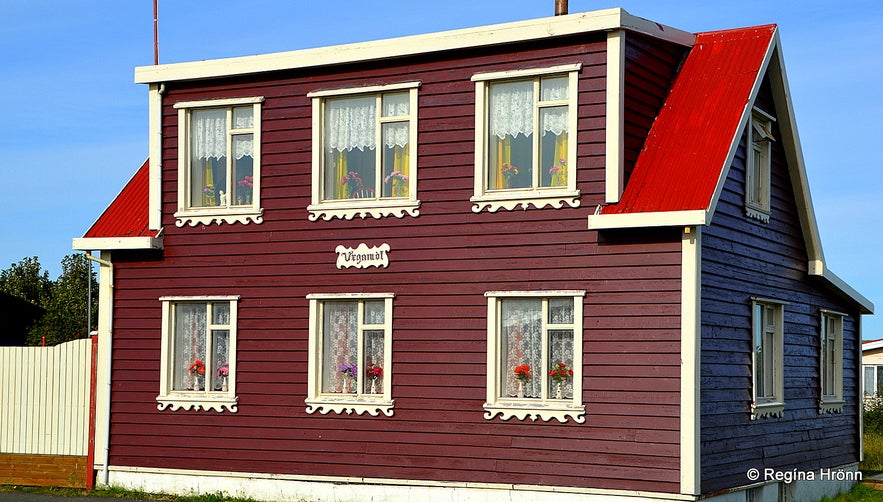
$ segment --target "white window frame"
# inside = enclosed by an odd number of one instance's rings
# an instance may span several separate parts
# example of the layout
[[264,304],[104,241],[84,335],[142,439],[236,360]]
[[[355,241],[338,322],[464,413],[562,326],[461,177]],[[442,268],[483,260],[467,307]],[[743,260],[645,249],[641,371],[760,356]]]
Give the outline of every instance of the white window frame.
[[[329,293],[329,294],[308,294],[309,309],[308,385],[306,403],[306,412],[311,414],[317,412],[324,415],[330,412],[362,415],[366,413],[372,416],[386,415],[393,416],[394,401],[391,393],[393,373],[392,344],[393,303],[394,293]],[[323,393],[321,387],[322,364],[323,308],[325,302],[346,301],[358,302],[359,332],[359,350],[361,355],[363,330],[384,330],[384,343],[383,392],[378,394],[369,394],[359,391],[355,394]],[[380,300],[384,301],[384,325],[363,325],[363,310],[365,301]],[[364,372],[359,370],[356,388],[360,390]],[[365,368],[362,356],[356,365],[360,368]]]
[[[783,417],[785,407],[784,390],[784,311],[787,303],[776,300],[761,298],[752,298],[752,321],[750,351],[752,364],[751,383],[752,391],[751,420],[767,417]],[[761,367],[765,374],[772,373],[772,392],[767,395],[759,395],[759,390],[756,383],[759,367],[764,362],[758,361],[755,345],[757,338],[767,334],[772,338],[769,349],[772,351],[771,360],[772,367]],[[771,310],[773,319],[767,319],[767,307]],[[766,343],[763,350],[767,350]]]
[[[586,292],[579,290],[558,290],[554,291],[491,291],[485,293],[488,307],[487,318],[487,338],[488,342],[487,361],[487,389],[484,419],[491,420],[499,415],[502,420],[514,418],[521,420],[527,419],[548,421],[554,418],[564,424],[569,418],[578,423],[584,423],[586,409],[582,402],[582,377],[583,301]],[[572,298],[574,303],[573,344],[574,349],[572,371],[573,399],[522,399],[503,396],[502,367],[501,310],[501,300],[513,298],[535,298],[543,299],[543,336],[544,354],[547,349],[548,339],[548,331],[559,327],[547,323],[546,309],[547,301],[552,298]],[[544,366],[536,375],[546,378],[549,369]],[[543,365],[547,364],[547,357],[543,357]]]
[[864,383],[866,383],[866,375],[869,368],[873,373],[870,389],[867,385],[863,385],[863,391],[865,399],[877,398],[877,393],[883,391],[883,385],[878,386],[878,373],[880,373],[883,378],[883,365],[873,364],[862,364],[862,378]]
[[[531,205],[536,208],[550,207],[561,208],[565,205],[577,208],[580,204],[580,193],[576,181],[577,174],[576,161],[577,132],[578,74],[582,67],[581,63],[541,68],[481,73],[473,75],[471,79],[475,84],[476,105],[475,110],[475,151],[474,194],[470,199],[473,204],[473,212],[480,213],[484,208],[493,213],[500,209],[513,210],[519,207],[526,209]],[[567,105],[568,109],[567,180],[567,185],[563,187],[535,187],[522,189],[490,190],[487,185],[487,170],[489,162],[488,139],[488,109],[490,84],[513,80],[534,80],[536,87],[541,77],[568,76],[568,99],[540,104],[538,90],[535,90],[536,107]],[[538,127],[534,127],[534,161],[533,171],[536,177],[539,172],[539,149],[537,145],[540,135]],[[539,121],[538,112],[533,120]]]
[[[178,227],[225,222],[229,224],[238,222],[245,224],[252,222],[258,224],[262,222],[263,211],[260,200],[261,185],[261,109],[264,97],[247,97],[212,100],[180,102],[173,105],[178,111],[178,193],[177,211],[174,215]],[[190,192],[190,119],[192,110],[218,108],[226,109],[228,126],[227,133],[227,156],[228,184],[234,183],[229,176],[230,166],[233,161],[231,136],[238,134],[251,133],[253,138],[253,183],[251,204],[243,205],[225,205],[209,207],[190,207]],[[232,108],[249,106],[253,107],[253,128],[240,130],[232,127]],[[227,197],[233,192],[228,185]]]
[[[822,309],[820,327],[820,390],[819,413],[841,413],[844,405],[843,386],[843,326],[846,314]],[[827,377],[828,374],[833,374],[833,379],[829,385]]]
[[776,140],[772,137],[771,128],[776,119],[758,108],[754,108],[750,116],[747,131],[747,139],[745,189],[745,206],[746,216],[765,223],[769,222],[771,214],[771,172],[772,152],[771,143]]
[[[158,298],[162,303],[162,321],[160,375],[160,393],[157,397],[158,409],[163,410],[169,408],[173,411],[181,409],[188,410],[197,410],[221,412],[225,409],[233,413],[237,412],[238,398],[236,394],[236,369],[238,310],[239,296],[169,296]],[[174,353],[174,305],[186,303],[221,303],[229,302],[230,317],[229,325],[213,326],[209,317],[207,331],[220,328],[229,330],[229,345],[228,378],[226,391],[216,391],[207,389],[203,391],[173,391],[173,382],[174,364],[181,364],[181,361],[173,361]],[[217,371],[210,364],[209,371]]]
[[[311,203],[308,207],[310,222],[320,219],[329,220],[337,218],[350,220],[357,216],[364,218],[370,216],[379,219],[385,216],[393,216],[401,218],[407,215],[414,217],[419,216],[420,202],[417,197],[418,109],[418,90],[422,84],[419,80],[392,84],[330,90],[314,91],[307,94],[312,100],[312,180]],[[377,112],[377,145],[381,145],[382,123],[390,121],[407,121],[409,125],[409,192],[407,198],[388,198],[333,200],[323,200],[324,194],[324,105],[327,99],[337,97],[355,97],[360,95],[365,96],[375,95],[378,101]],[[406,119],[402,117],[387,118],[380,116],[380,101],[384,93],[409,91],[409,114]],[[378,146],[376,154],[379,160],[381,148]],[[382,168],[378,159],[377,170]]]

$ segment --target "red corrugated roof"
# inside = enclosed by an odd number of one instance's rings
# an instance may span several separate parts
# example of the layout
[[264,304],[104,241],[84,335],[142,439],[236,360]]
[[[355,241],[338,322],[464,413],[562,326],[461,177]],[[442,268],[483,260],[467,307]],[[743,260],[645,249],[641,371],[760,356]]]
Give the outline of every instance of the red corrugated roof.
[[148,220],[149,196],[149,161],[145,161],[136,173],[110,205],[86,233],[85,238],[147,237],[152,237],[157,233],[150,230]]
[[699,33],[647,138],[619,202],[602,208],[601,214],[617,214],[708,209],[720,180],[731,146],[741,133],[739,126],[771,44],[776,28],[775,24],[757,27],[722,31]]

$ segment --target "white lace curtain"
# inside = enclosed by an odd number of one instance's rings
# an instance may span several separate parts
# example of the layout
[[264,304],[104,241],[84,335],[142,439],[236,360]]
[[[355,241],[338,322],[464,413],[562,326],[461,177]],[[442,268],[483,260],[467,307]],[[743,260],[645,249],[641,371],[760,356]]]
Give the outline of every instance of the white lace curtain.
[[[358,316],[358,302],[325,302],[323,309],[323,360],[322,391],[330,393],[355,393],[359,377],[363,383],[363,394],[370,391],[370,380],[367,374],[367,363],[372,363],[383,368],[383,340],[384,332],[380,330],[366,330],[364,334],[364,349],[363,359],[359,359],[358,342],[359,321]],[[365,302],[365,324],[383,324],[383,301],[379,302]],[[379,377],[375,383],[375,392],[382,392],[383,377]]]
[[[327,100],[325,106],[325,147],[329,150],[347,151],[354,149],[376,149],[376,133],[377,113],[375,96]],[[409,112],[409,97],[407,93],[385,95],[382,100],[382,111],[384,117],[408,116]],[[408,144],[408,122],[388,123],[384,125],[382,142],[388,147],[403,147]]]
[[[520,134],[527,136],[533,135],[535,102],[533,81],[516,81],[491,84],[489,95],[489,117],[491,134],[503,139],[507,136],[515,137]],[[543,108],[540,117],[540,127],[544,134],[548,132],[558,135],[567,131],[567,107]],[[565,77],[542,79],[541,90],[541,101],[549,101],[566,99],[568,94],[568,79]]]
[[[173,364],[173,390],[204,390],[206,370],[205,366],[206,332],[207,326],[206,305],[198,303],[182,303],[174,306],[175,312],[174,334],[175,340]],[[199,373],[199,362],[203,363],[203,374]]]
[[[198,160],[219,159],[227,156],[227,109],[222,109],[194,110],[191,117],[192,145],[192,157]],[[254,125],[253,109],[249,107],[233,108],[233,129],[252,129]],[[253,156],[253,138],[251,134],[236,136],[237,140],[233,144],[233,157],[238,160],[245,156]]]
[[[573,331],[565,329],[548,331],[548,347],[549,359],[546,371],[543,372],[542,358],[543,336],[542,299],[508,299],[503,301],[501,307],[503,346],[505,350],[505,396],[512,397],[517,396],[518,382],[514,368],[524,365],[530,365],[531,378],[522,382],[525,398],[542,398],[542,385],[546,385],[546,398],[555,398],[557,386],[548,373],[558,362],[563,362],[569,370],[573,368]],[[569,299],[553,299],[549,301],[549,322],[556,324],[573,324],[573,301]],[[573,398],[573,378],[569,377],[562,380],[562,397],[568,399]]]

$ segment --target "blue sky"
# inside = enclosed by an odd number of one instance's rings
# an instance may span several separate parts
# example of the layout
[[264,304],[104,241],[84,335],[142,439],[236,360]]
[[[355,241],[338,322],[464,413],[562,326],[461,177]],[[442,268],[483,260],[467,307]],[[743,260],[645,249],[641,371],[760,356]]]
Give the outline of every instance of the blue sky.
[[[147,156],[147,88],[133,83],[134,67],[153,64],[153,0],[0,0],[0,116],[0,270],[28,256],[37,256],[53,278],[60,272],[60,259],[71,252],[71,238],[82,236]],[[828,0],[743,1],[693,0],[674,2],[642,0],[615,2],[570,0],[570,13],[615,7],[669,26],[693,32],[775,23],[779,25],[790,88],[817,218],[828,267],[876,304],[883,307],[883,268],[878,264],[883,234],[878,218],[883,212],[883,177],[879,176],[883,147],[883,60],[878,31],[883,22],[883,4],[877,0],[832,2]],[[447,0],[443,2],[340,0],[335,2],[276,0],[230,1],[159,0],[160,62],[169,63],[274,52],[378,39],[548,16],[553,13],[554,0]],[[883,338],[883,318],[865,317],[864,338]]]

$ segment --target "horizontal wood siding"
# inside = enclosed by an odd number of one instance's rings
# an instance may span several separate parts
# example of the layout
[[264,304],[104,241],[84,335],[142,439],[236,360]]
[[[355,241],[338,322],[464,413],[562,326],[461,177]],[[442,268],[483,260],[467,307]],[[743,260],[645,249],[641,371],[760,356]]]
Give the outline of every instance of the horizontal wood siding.
[[[702,491],[709,492],[750,484],[745,473],[749,468],[804,471],[841,466],[858,461],[856,363],[860,344],[856,309],[835,296],[818,281],[807,276],[807,255],[798,220],[798,214],[781,143],[773,143],[771,219],[767,225],[747,218],[744,211],[745,156],[746,138],[744,134],[711,225],[703,235],[702,290],[702,346],[701,407]],[[753,296],[785,301],[784,367],[785,417],[750,420],[751,385],[751,300]],[[852,314],[844,321],[844,391],[846,402],[842,414],[819,414],[819,345],[821,308]],[[769,112],[773,111],[769,87],[765,83],[758,98],[759,107]],[[781,137],[774,127],[774,137]]]
[[631,173],[649,131],[661,108],[663,103],[669,92],[675,75],[687,51],[684,47],[633,33],[627,33],[625,49],[624,158],[626,181]]
[[[603,199],[604,157],[605,38],[603,34],[513,47],[485,49],[303,72],[292,72],[188,88],[169,83],[163,109],[163,196],[165,244],[164,253],[116,253],[111,465],[311,475],[548,485],[676,492],[678,488],[680,235],[676,232],[600,236],[587,230],[587,217]],[[578,185],[582,193],[581,207],[472,213],[474,149],[474,73],[565,64],[582,62],[579,78]],[[419,217],[309,222],[311,142],[310,90],[420,80],[418,168]],[[583,400],[587,409],[585,424],[485,419],[487,290],[584,290]],[[178,100],[263,95],[262,224],[176,227],[173,218],[177,194],[177,119],[171,105]],[[306,414],[308,293],[394,292],[392,396],[395,400],[394,417]],[[237,414],[156,410],[160,363],[161,295],[239,294]],[[334,247],[364,244],[391,246],[389,268],[336,269]]]

